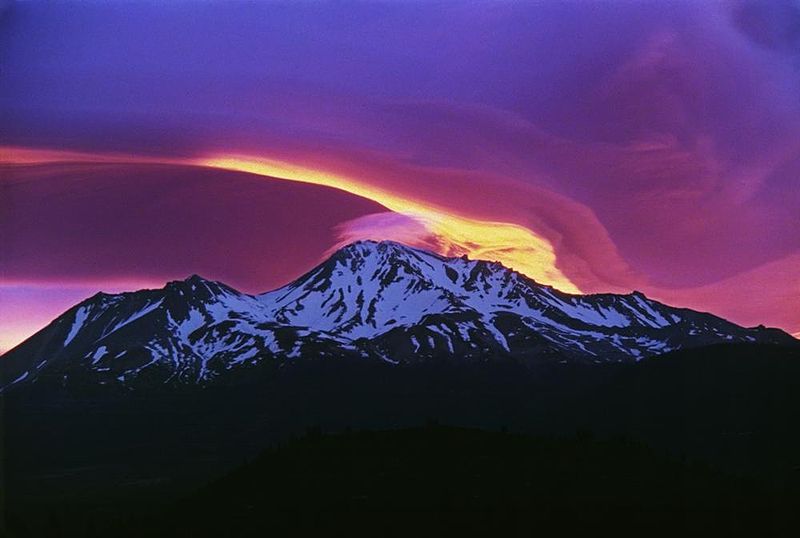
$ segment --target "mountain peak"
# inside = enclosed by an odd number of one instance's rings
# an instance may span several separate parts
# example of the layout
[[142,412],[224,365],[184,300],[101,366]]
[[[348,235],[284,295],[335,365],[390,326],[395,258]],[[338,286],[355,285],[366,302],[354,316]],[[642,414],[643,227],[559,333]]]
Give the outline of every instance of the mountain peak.
[[383,240],[379,241],[367,239],[353,242],[341,247],[337,252],[347,253],[348,254],[367,255],[373,252],[385,253],[390,252],[408,252],[416,250],[412,247],[390,240]]
[[215,281],[205,278],[200,275],[195,273],[181,280],[176,280],[168,282],[167,285],[172,284],[193,284],[216,283]]
[[408,245],[392,240],[376,240],[366,239],[356,241],[348,244],[338,249],[332,257],[336,257],[336,254],[365,256],[375,252],[382,254],[393,254],[408,255],[416,257],[420,256],[424,256],[446,262],[467,262],[472,264],[497,270],[513,271],[497,260],[483,259],[471,259],[466,253],[456,256],[441,255],[425,249]]
[[430,257],[432,259],[445,260],[436,254],[390,240],[377,241],[373,240],[360,240],[341,247],[320,265],[323,266],[340,263],[349,266],[354,272],[366,262],[370,267],[373,263],[392,265],[399,263],[407,265],[410,260],[419,260]]
[[218,281],[212,280],[204,277],[198,274],[191,274],[191,275],[181,280],[173,280],[166,283],[165,287],[182,287],[188,285],[188,286],[207,285],[225,285]]
[[202,300],[208,299],[213,296],[226,295],[240,295],[238,291],[221,282],[207,279],[197,274],[193,274],[182,280],[176,280],[168,282],[163,289],[168,292],[176,292],[180,295],[191,297]]

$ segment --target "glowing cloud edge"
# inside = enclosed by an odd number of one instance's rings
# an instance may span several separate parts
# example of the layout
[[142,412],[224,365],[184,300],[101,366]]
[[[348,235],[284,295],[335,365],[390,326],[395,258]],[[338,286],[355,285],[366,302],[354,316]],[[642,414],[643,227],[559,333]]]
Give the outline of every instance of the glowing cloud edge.
[[453,256],[466,255],[471,258],[499,262],[540,282],[570,293],[581,293],[580,289],[557,267],[555,250],[549,241],[523,226],[514,223],[473,219],[423,201],[412,199],[346,176],[275,159],[234,154],[212,155],[199,158],[179,158],[78,152],[18,147],[2,147],[0,151],[0,164],[38,164],[64,162],[106,163],[121,164],[129,163],[187,165],[241,172],[272,179],[290,181],[329,187],[376,202],[390,211],[411,218],[424,229],[425,233],[414,246],[426,246],[443,255]]
[[200,166],[243,172],[271,178],[313,184],[338,189],[375,202],[394,212],[410,218],[423,227],[434,241],[419,241],[430,246],[431,242],[440,254],[452,256],[466,254],[469,258],[497,261],[542,283],[551,285],[567,293],[580,293],[580,289],[556,267],[556,255],[552,244],[526,227],[511,223],[471,219],[434,205],[404,197],[380,188],[337,174],[308,168],[277,160],[227,155],[204,158],[193,163]]

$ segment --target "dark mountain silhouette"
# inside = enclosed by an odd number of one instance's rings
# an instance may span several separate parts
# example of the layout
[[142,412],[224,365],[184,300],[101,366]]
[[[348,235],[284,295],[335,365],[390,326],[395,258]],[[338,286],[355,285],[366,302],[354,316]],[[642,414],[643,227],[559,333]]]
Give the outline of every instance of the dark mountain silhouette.
[[[800,435],[795,425],[800,421],[800,352],[796,348],[756,344],[735,344],[683,350],[633,363],[546,365],[533,369],[510,359],[484,362],[431,361],[402,365],[356,359],[310,358],[256,370],[234,384],[175,385],[161,391],[129,391],[116,386],[53,386],[37,382],[4,393],[4,481],[8,512],[27,523],[52,513],[63,528],[84,529],[88,521],[101,527],[136,520],[181,498],[273,445],[309,431],[334,432],[409,428],[430,422],[496,431],[505,430],[563,440],[590,434],[601,443],[618,439],[645,446],[669,460],[707,466],[716,477],[711,492],[726,488],[727,480],[742,478],[755,489],[730,505],[720,500],[710,521],[737,520],[741,505],[757,501],[776,511],[763,515],[764,535],[781,536],[770,527],[787,514],[777,500],[794,501],[800,488]],[[661,463],[661,456],[648,459],[623,479],[615,474],[631,453],[623,450],[608,471],[594,466],[587,477],[573,476],[578,484],[593,484],[606,475],[610,498],[644,473],[636,495],[644,497],[627,511],[628,517],[657,526],[665,519],[650,519],[647,501],[679,486],[664,475],[690,472]],[[308,488],[330,491],[330,477],[342,472],[337,459],[332,457],[328,474],[317,477],[309,470],[295,469]],[[591,446],[572,452],[569,461],[542,460],[535,465],[560,469],[599,457]],[[565,510],[567,521],[575,508],[585,504],[583,489],[564,489],[553,510]],[[401,515],[388,506],[385,513],[369,516],[385,528]],[[484,502],[497,493],[488,478],[475,484]],[[471,457],[453,454],[455,467],[469,474]],[[696,499],[691,480],[673,502]],[[436,491],[442,483],[421,481],[418,489]],[[198,521],[214,510],[201,503],[197,505]],[[741,515],[751,523],[762,508]],[[374,467],[361,469],[353,476],[369,476]],[[382,455],[364,455],[365,465]],[[408,460],[399,467],[411,471],[414,464]],[[504,448],[490,451],[502,460]],[[606,521],[622,517],[619,508]],[[309,491],[309,503],[321,500]],[[675,519],[692,515],[678,510]],[[353,492],[343,483],[341,495]],[[275,487],[291,479],[284,474]],[[308,509],[326,511],[318,503]],[[281,493],[261,492],[268,498]]]

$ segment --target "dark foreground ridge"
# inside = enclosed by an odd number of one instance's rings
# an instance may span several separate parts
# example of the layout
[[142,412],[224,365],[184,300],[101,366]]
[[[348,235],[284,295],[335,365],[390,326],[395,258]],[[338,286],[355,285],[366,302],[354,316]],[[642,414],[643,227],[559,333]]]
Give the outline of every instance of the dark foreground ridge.
[[[430,362],[401,366],[369,361],[335,361],[311,358],[268,370],[242,384],[159,392],[125,391],[100,386],[94,392],[59,390],[38,383],[4,395],[4,493],[9,514],[31,531],[33,523],[85,533],[88,525],[99,529],[120,517],[140,522],[145,514],[162,514],[140,536],[165,528],[211,529],[226,520],[233,530],[268,525],[343,529],[355,521],[384,535],[400,528],[477,528],[513,533],[595,522],[652,525],[653,531],[693,522],[713,527],[705,535],[730,535],[731,521],[758,536],[774,536],[792,522],[783,510],[800,489],[800,354],[797,349],[751,344],[684,350],[636,363],[603,366],[563,365],[532,370],[510,360],[480,363]],[[452,430],[348,435],[287,442],[310,430],[331,433],[411,429],[431,420],[453,426],[514,433],[506,436]],[[477,519],[461,514],[472,498],[483,505],[472,511],[504,514]],[[280,446],[222,482],[214,482],[269,447]],[[438,524],[424,508],[434,505],[446,513]],[[166,509],[179,499],[190,499],[182,508]],[[196,491],[209,482],[216,484],[201,494]],[[273,515],[262,521],[255,514],[265,511]],[[694,511],[692,502],[711,502]]]
[[63,531],[80,532],[81,527],[122,537],[281,536],[304,534],[331,536],[532,536],[547,533],[570,536],[612,532],[618,536],[775,536],[791,530],[798,521],[796,493],[763,487],[756,482],[719,473],[706,466],[672,458],[625,439],[599,440],[585,434],[561,439],[528,437],[520,435],[431,425],[416,429],[324,435],[315,432],[268,449],[255,459],[175,503],[149,512],[133,512],[124,504],[109,507],[100,527],[78,508],[63,506],[42,519],[15,515],[15,525],[41,535]]

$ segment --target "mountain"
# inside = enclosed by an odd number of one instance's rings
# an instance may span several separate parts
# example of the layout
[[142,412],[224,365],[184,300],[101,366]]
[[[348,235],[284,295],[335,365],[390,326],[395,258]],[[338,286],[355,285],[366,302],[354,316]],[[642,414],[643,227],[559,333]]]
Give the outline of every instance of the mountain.
[[724,342],[749,342],[797,345],[797,341],[779,329],[743,328],[714,315],[665,305],[636,292],[629,294],[571,295],[538,283],[495,262],[444,257],[391,242],[362,241],[346,246],[296,281],[278,290],[254,296],[197,276],[167,284],[164,288],[111,295],[100,293],[71,308],[51,324],[0,358],[0,388],[46,379],[52,382],[116,385],[132,388],[152,384],[211,384],[264,364],[311,357],[374,360],[396,364],[445,359],[476,361],[509,359],[533,366],[537,364],[628,362],[674,350]]

